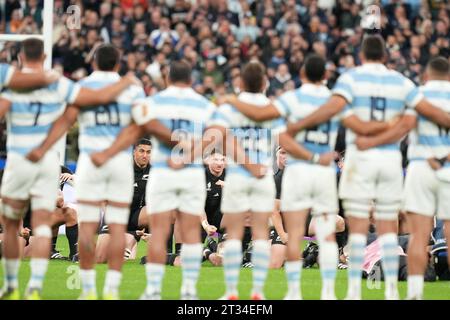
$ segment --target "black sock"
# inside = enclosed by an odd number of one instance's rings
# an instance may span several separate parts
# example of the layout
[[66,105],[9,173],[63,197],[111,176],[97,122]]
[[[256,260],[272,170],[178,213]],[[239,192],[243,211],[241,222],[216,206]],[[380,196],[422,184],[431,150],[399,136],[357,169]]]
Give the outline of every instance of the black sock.
[[209,238],[208,242],[207,243],[208,248],[213,252],[217,252],[217,249],[218,245],[216,241],[212,238]]
[[341,232],[336,233],[336,240],[338,247],[338,248],[342,248],[346,245],[347,241],[347,232],[345,231]]
[[209,256],[214,252],[211,252],[209,249],[208,252],[207,250],[205,254],[204,252],[204,260],[203,261],[209,260]]
[[179,255],[181,251],[182,245],[182,243],[176,243],[175,246],[175,254]]
[[69,257],[72,258],[77,252],[78,232],[78,226],[76,223],[76,225],[69,227],[66,226],[66,234],[68,241],[69,245],[70,253]]
[[166,265],[174,266],[173,265],[175,260],[178,255],[177,254],[169,253],[166,256]]
[[54,236],[53,238],[52,236],[51,248],[51,252],[52,252],[56,251],[56,247],[57,241],[58,236]]
[[173,236],[174,230],[174,225],[171,226],[171,230],[167,243],[167,253],[173,253],[173,242],[174,234]]

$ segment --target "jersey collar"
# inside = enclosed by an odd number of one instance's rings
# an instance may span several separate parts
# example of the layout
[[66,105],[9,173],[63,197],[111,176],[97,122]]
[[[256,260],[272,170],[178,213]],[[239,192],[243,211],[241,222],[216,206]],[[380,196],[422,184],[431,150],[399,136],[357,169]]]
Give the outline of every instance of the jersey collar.
[[94,79],[105,80],[110,80],[119,81],[121,77],[120,76],[117,72],[109,71],[105,71],[95,70],[97,71],[93,71],[89,77]]

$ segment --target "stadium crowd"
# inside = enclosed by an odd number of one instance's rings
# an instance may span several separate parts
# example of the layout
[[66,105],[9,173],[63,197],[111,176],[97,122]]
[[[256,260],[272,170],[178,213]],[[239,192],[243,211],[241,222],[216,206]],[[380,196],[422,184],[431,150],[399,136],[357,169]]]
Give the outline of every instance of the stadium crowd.
[[[327,70],[336,77],[343,72],[359,63],[358,55],[362,37],[361,21],[368,5],[375,4],[381,8],[381,29],[390,55],[388,66],[401,72],[418,84],[420,72],[430,58],[438,55],[449,56],[450,19],[448,2],[440,0],[384,0],[380,1],[324,0],[266,0],[262,1],[244,0],[202,0],[198,1],[180,0],[158,1],[126,0],[118,1],[67,1],[55,0],[53,61],[69,78],[78,79],[90,73],[93,49],[99,42],[111,42],[123,51],[121,74],[129,70],[136,72],[143,82],[148,95],[164,88],[163,76],[167,71],[168,62],[174,58],[185,58],[192,63],[195,90],[212,98],[226,91],[234,91],[237,86],[235,80],[242,64],[257,56],[267,67],[267,75],[270,80],[269,95],[278,96],[284,91],[300,85],[298,70],[308,52],[316,52],[327,59]],[[40,33],[42,22],[41,10],[43,1],[32,0],[24,1],[7,0],[4,15],[5,19],[0,28],[9,33]],[[69,5],[78,5],[81,15],[79,28],[67,29],[65,24],[74,17],[66,12]],[[17,50],[10,50],[15,44],[9,43],[0,51],[0,60],[11,63]],[[330,79],[328,87],[332,87],[334,81]]]
[[[307,53],[315,52],[327,58],[328,86],[332,87],[339,74],[359,63],[358,54],[362,36],[361,22],[367,5],[374,4],[381,6],[381,27],[390,55],[388,66],[401,72],[418,84],[420,74],[429,58],[439,55],[449,56],[450,21],[448,4],[439,0],[391,0],[375,1],[325,0],[319,1],[301,0],[279,1],[275,0],[257,1],[218,0],[192,1],[185,0],[169,1],[65,1],[55,0],[55,18],[53,59],[55,67],[71,79],[78,80],[92,72],[90,64],[95,46],[102,42],[111,42],[122,50],[122,66],[120,72],[135,71],[143,83],[147,96],[165,88],[164,77],[167,73],[169,61],[174,58],[187,58],[192,64],[195,90],[214,100],[217,95],[238,90],[240,67],[256,55],[267,67],[267,74],[270,81],[268,96],[278,96],[285,91],[300,86],[298,71]],[[27,34],[40,33],[42,29],[42,1],[33,0],[23,1],[8,0],[3,10],[0,31],[8,33]],[[17,44],[10,42],[5,45],[0,42],[0,61],[12,63],[19,48]],[[69,135],[69,159],[76,161],[76,131]],[[5,135],[1,135],[1,151],[4,156]],[[81,11],[68,9],[70,5],[76,5]],[[69,24],[73,24],[74,29],[65,28]],[[80,12],[79,21],[74,15]]]
[[[245,0],[205,0],[197,1],[181,0],[159,1],[128,0],[92,1],[67,1],[56,0],[54,5],[53,58],[55,68],[71,79],[78,80],[90,74],[94,48],[102,42],[111,43],[120,48],[122,55],[120,75],[133,70],[143,83],[147,95],[153,94],[165,88],[164,78],[167,73],[169,62],[175,58],[185,58],[192,64],[194,89],[214,101],[219,94],[238,91],[240,68],[253,57],[260,59],[267,68],[267,74],[270,84],[267,92],[270,97],[278,96],[287,90],[300,86],[298,71],[306,55],[313,51],[327,59],[328,85],[331,89],[339,75],[360,63],[358,55],[363,33],[361,24],[368,5],[375,4],[381,8],[381,30],[389,52],[388,67],[399,71],[418,84],[421,72],[429,59],[439,55],[448,57],[450,53],[450,5],[443,0],[384,0],[380,1],[324,0],[290,0],[286,1],[272,0],[259,1]],[[0,25],[0,32],[26,34],[40,33],[42,29],[42,13],[43,1],[34,0],[22,1],[7,0]],[[19,47],[17,43],[0,43],[0,61],[14,63]],[[69,133],[68,159],[75,162],[77,157],[76,129]],[[3,156],[6,137],[2,134],[1,147]],[[67,9],[72,5],[76,5],[78,9]]]
[[[440,56],[450,59],[450,7],[446,2],[437,0],[375,1],[292,0],[244,1],[231,0],[193,1],[180,0],[170,1],[61,1],[55,0],[53,66],[72,80],[80,80],[92,72],[92,63],[97,48],[103,43],[111,43],[120,50],[120,75],[132,70],[142,81],[146,95],[150,96],[167,88],[166,78],[171,61],[182,58],[189,63],[192,70],[193,89],[215,103],[218,97],[226,93],[240,93],[242,67],[249,61],[255,58],[264,64],[268,80],[267,91],[268,98],[274,98],[301,85],[299,72],[307,55],[312,52],[326,60],[327,86],[331,88],[342,73],[360,64],[360,55],[366,7],[372,3],[381,7],[381,33],[385,40],[388,53],[387,67],[399,71],[417,85],[429,59]],[[1,28],[7,33],[40,33],[42,26],[42,1],[8,1],[4,9]],[[0,61],[14,65],[20,46],[7,42],[0,50]],[[137,234],[141,210],[144,204],[139,200],[134,226],[127,258],[136,255],[131,253],[140,237],[149,235],[144,230]],[[66,14],[72,4],[81,9],[80,26],[76,26],[76,17]],[[218,249],[216,243],[215,248],[207,247],[202,256],[219,266],[215,259],[209,259]],[[272,244],[286,244],[281,234],[277,234]],[[343,232],[345,228],[342,219],[336,221],[337,226],[342,225],[339,232]],[[214,182],[221,181],[222,171],[212,178]],[[213,232],[221,228],[220,222],[215,224]],[[206,233],[214,234],[202,223]],[[175,264],[176,253],[169,264]],[[283,257],[277,267],[284,264]],[[339,252],[344,255],[342,245]],[[76,28],[66,28],[69,24]],[[220,182],[216,189],[221,190]]]

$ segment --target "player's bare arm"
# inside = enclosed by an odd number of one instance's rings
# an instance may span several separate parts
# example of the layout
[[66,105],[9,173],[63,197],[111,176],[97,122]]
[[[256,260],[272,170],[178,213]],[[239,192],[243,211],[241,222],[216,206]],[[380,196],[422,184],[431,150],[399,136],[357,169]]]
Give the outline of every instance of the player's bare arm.
[[165,143],[171,146],[176,145],[176,142],[171,140],[171,131],[156,119],[153,119],[141,126],[134,123],[131,124],[122,130],[113,144],[108,148],[102,151],[93,153],[91,155],[91,159],[96,166],[100,167],[115,155],[124,150],[133,144],[146,133],[152,134]]
[[280,200],[276,198],[275,203],[275,207],[274,209],[271,217],[273,226],[280,237],[283,243],[287,243],[288,236],[286,232],[283,227],[282,219],[280,211]]
[[169,129],[159,121],[155,119],[153,119],[142,125],[142,127],[145,133],[149,134],[154,136],[164,143],[168,145],[174,147],[177,143],[178,142],[172,140],[172,131]]
[[252,120],[259,122],[264,121],[275,119],[281,116],[277,108],[272,104],[268,104],[267,106],[261,107],[243,102],[234,95],[229,95],[225,97],[225,102],[232,105],[237,109],[243,114]]
[[358,137],[355,142],[359,150],[365,150],[381,145],[395,143],[403,137],[411,130],[416,127],[416,116],[412,115],[403,115],[397,123],[391,128],[378,135],[370,137]]
[[38,162],[53,145],[71,128],[76,121],[79,111],[80,110],[76,107],[72,105],[67,107],[65,111],[54,123],[51,128],[47,137],[40,146],[34,149],[26,156],[28,160],[34,162]]
[[226,129],[220,126],[209,126],[203,133],[201,141],[183,140],[179,142],[181,149],[183,149],[183,156],[179,158],[175,159],[170,158],[168,161],[169,166],[173,169],[179,169],[183,168],[186,163],[193,163],[195,159],[201,157],[208,152],[206,150],[211,150],[215,148],[220,148],[224,149],[226,143],[225,141]]
[[[240,143],[238,138],[230,134],[226,135],[227,140],[226,145],[226,151],[231,145],[231,155],[234,160],[238,163],[242,163],[243,165],[255,178],[260,179],[264,177],[267,173],[267,168],[265,165],[251,162],[249,157],[246,154]],[[228,150],[226,154],[229,154]],[[238,162],[242,160],[243,158],[242,162]]]
[[255,178],[261,178],[265,176],[267,169],[264,165],[251,163],[250,160],[241,146],[237,138],[228,132],[228,130],[221,126],[215,125],[207,128],[203,137],[201,144],[195,144],[193,153],[193,159],[200,154],[203,154],[205,150],[210,150],[218,146],[222,146],[224,154],[232,158],[237,163],[242,164]]
[[415,109],[418,113],[425,117],[429,119],[440,126],[448,128],[450,128],[450,114],[449,114],[442,109],[435,106],[425,99],[422,99],[417,105]]
[[212,235],[217,231],[217,228],[214,226],[209,224],[207,218],[206,213],[203,213],[200,218],[201,222],[201,224],[204,230],[207,234],[211,236]]
[[98,167],[99,167],[106,163],[112,157],[133,144],[140,137],[144,134],[144,129],[140,126],[134,123],[132,123],[121,131],[114,142],[110,147],[102,151],[92,153],[90,157],[93,163]]
[[446,157],[442,159],[432,158],[427,159],[427,161],[431,168],[436,171],[437,170],[441,169],[443,165],[446,161],[447,157]]
[[132,73],[130,73],[125,76],[119,81],[113,84],[100,89],[95,90],[83,87],[81,89],[74,103],[76,105],[80,107],[89,107],[89,106],[106,104],[115,100],[118,95],[124,90],[133,84],[138,84],[138,81]]
[[439,158],[428,158],[427,161],[432,169],[434,170],[438,170],[442,168],[447,163],[445,162],[450,162],[450,154],[447,154],[449,155]]
[[313,127],[318,125],[329,120],[344,109],[347,103],[346,99],[343,96],[334,94],[330,98],[329,100],[318,109],[305,118],[300,120],[295,123],[288,125],[288,132],[291,136],[295,136],[298,132],[303,130],[307,128]]
[[355,115],[350,116],[345,118],[342,123],[345,127],[351,129],[355,134],[363,136],[367,136],[376,135],[388,129],[390,124],[386,122],[371,121],[365,122],[367,121],[362,121],[359,117]]
[[331,152],[322,154],[323,155],[314,154],[296,142],[287,132],[284,132],[279,135],[280,146],[286,150],[289,154],[296,158],[305,160],[314,163],[326,166],[330,165],[331,161],[332,161],[336,158],[335,152]]
[[8,100],[1,98],[0,99],[0,119],[1,119],[6,115],[10,108],[11,104],[12,103]]
[[26,73],[16,69],[13,74],[10,81],[8,86],[13,89],[25,89],[43,87],[48,85],[58,80],[61,76],[57,71],[53,71]]

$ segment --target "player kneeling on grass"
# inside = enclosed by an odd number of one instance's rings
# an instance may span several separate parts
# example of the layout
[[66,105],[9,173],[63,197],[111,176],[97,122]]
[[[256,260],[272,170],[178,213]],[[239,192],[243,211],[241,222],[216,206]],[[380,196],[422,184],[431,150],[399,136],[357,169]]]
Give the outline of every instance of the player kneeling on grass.
[[[52,240],[52,249],[50,259],[67,260],[72,260],[72,258],[76,257],[77,251],[77,245],[78,231],[76,210],[72,207],[67,206],[64,200],[64,193],[58,190],[57,202],[55,210],[51,213],[50,220],[50,225],[52,229],[52,233],[56,236]],[[32,256],[33,249],[36,245],[35,241],[36,237],[33,233],[31,222],[32,218],[32,213],[29,207],[22,222],[22,229],[19,235],[21,236],[21,250],[23,247],[23,252],[20,257],[26,258]],[[66,226],[66,235],[68,240],[70,252],[69,257],[70,258],[64,257],[56,250],[56,244],[59,228],[62,224]]]
[[[145,228],[148,224],[145,204],[146,206],[145,192],[151,165],[150,164],[152,145],[150,140],[143,138],[136,143],[133,150],[134,170],[134,189],[132,201],[130,207],[130,213],[127,226],[127,232],[125,236],[125,249],[124,256],[125,260],[136,258],[137,244],[143,236],[144,240],[148,237],[145,232]],[[99,231],[99,235],[97,239],[96,254],[96,263],[106,263],[108,256],[108,249],[111,236],[108,233],[109,229],[103,217]]]

